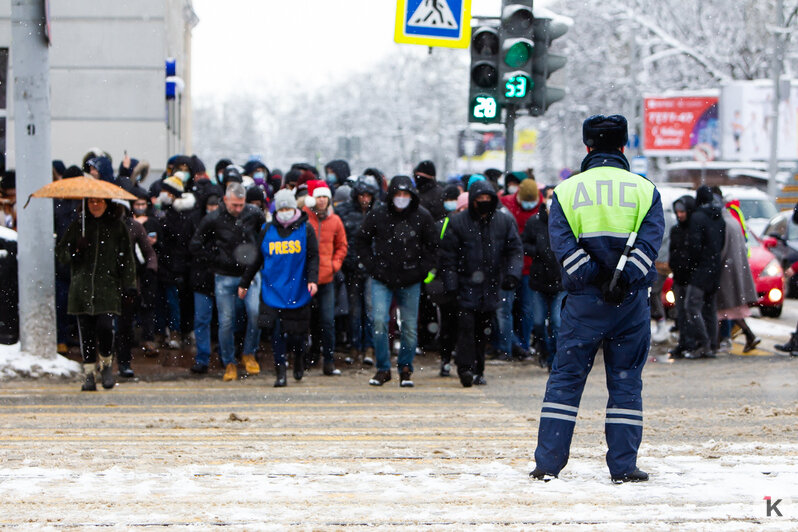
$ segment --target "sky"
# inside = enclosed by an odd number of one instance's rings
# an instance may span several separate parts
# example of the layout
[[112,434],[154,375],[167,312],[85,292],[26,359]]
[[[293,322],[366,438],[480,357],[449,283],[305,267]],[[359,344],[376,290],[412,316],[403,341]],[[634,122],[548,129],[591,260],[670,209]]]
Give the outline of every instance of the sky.
[[[192,34],[192,95],[196,103],[239,93],[266,93],[289,94],[293,91],[305,93],[315,85],[320,86],[344,79],[348,73],[362,71],[401,48],[412,49],[414,53],[427,53],[427,47],[393,42],[397,0],[208,0],[193,0],[194,10],[200,20]],[[472,0],[472,15],[498,16],[501,0]]]

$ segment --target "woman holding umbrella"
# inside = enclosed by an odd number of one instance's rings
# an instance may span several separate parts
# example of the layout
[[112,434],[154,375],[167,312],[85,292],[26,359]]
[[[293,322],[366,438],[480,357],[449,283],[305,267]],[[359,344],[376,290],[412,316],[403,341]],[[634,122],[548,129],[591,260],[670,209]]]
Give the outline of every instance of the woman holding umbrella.
[[68,314],[77,316],[85,377],[82,391],[96,391],[95,373],[99,354],[99,370],[103,387],[109,389],[114,387],[115,381],[112,368],[114,328],[114,316],[121,314],[121,297],[135,297],[136,291],[135,262],[129,235],[124,223],[113,215],[107,199],[89,196],[84,202],[84,215],[71,224],[56,248],[56,259],[71,266],[71,281],[68,299]]

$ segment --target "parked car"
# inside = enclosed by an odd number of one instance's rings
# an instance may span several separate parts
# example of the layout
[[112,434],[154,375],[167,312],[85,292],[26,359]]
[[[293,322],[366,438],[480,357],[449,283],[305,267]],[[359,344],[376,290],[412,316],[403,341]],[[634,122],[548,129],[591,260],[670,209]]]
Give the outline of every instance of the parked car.
[[19,337],[18,291],[17,260],[17,232],[0,226],[0,301],[3,301],[0,305],[0,344],[13,344],[17,342]]
[[[798,260],[798,226],[792,220],[792,211],[783,211],[774,216],[765,227],[762,242],[764,246],[778,258],[783,269],[786,269]],[[787,287],[787,295],[790,297],[798,297],[798,276],[792,276]]]

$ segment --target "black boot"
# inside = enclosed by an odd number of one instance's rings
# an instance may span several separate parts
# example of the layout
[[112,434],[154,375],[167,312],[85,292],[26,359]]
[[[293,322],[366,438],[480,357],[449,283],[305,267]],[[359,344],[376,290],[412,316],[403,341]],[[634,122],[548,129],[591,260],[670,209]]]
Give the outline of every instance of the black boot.
[[537,467],[529,474],[530,478],[531,478],[545,482],[549,482],[551,480],[558,478],[556,474],[547,473],[541,469]]
[[95,364],[83,363],[85,379],[81,389],[83,391],[96,391],[95,370]]
[[304,353],[296,353],[294,357],[293,374],[295,380],[299,381],[303,378],[304,372]]
[[632,472],[622,475],[612,476],[612,483],[619,484],[627,482],[643,482],[648,481],[649,477],[648,473],[643,471],[636,467]]
[[287,387],[286,370],[286,365],[282,364],[275,366],[276,374],[276,379],[273,387]]
[[102,386],[106,389],[112,389],[115,385],[115,379],[112,366],[113,364],[113,355],[106,356],[100,355],[99,358],[99,364]]
[[472,386],[474,382],[474,375],[470,369],[458,370],[458,375],[462,386],[467,388]]

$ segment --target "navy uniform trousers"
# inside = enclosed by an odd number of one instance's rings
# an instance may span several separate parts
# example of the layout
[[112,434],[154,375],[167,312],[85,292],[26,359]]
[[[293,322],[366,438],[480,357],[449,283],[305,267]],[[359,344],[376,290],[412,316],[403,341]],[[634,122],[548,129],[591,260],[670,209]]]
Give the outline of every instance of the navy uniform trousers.
[[630,296],[619,306],[607,305],[599,295],[569,294],[564,303],[556,354],[543,402],[535,457],[536,467],[550,474],[558,474],[566,465],[579,406],[587,377],[593,365],[598,348],[603,347],[604,359],[609,397],[606,410],[605,431],[608,448],[606,459],[612,476],[627,474],[635,470],[638,450],[642,437],[642,371],[650,346],[650,316],[648,290],[642,289]]

